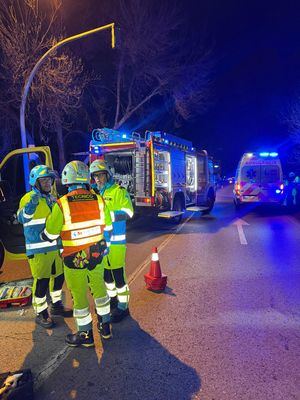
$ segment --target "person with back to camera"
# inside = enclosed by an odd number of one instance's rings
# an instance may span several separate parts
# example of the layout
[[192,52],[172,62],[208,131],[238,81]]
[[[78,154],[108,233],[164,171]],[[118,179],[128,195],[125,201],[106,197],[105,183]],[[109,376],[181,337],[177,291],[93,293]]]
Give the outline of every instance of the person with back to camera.
[[[62,172],[62,184],[67,186],[69,192],[59,199],[47,221],[42,236],[44,240],[55,240],[60,236],[62,241],[66,283],[72,295],[74,312],[73,313],[77,326],[77,332],[66,335],[66,344],[75,347],[79,346],[88,347],[94,346],[94,337],[92,327],[92,320],[87,293],[90,288],[95,304],[98,321],[97,328],[102,338],[107,339],[111,338],[110,315],[110,303],[103,279],[103,269],[101,262],[104,254],[108,252],[109,238],[112,227],[111,217],[102,197],[89,191],[89,169],[82,161],[72,161],[65,166]],[[107,241],[103,238],[106,234]]]

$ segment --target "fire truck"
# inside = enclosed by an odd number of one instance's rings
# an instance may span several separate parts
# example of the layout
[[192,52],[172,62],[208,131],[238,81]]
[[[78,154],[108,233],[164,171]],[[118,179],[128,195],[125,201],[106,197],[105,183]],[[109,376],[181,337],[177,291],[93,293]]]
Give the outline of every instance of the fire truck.
[[164,132],[154,132],[146,131],[144,135],[134,132],[129,134],[105,128],[103,129],[94,129],[92,133],[92,139],[90,143],[89,156],[91,162],[98,158],[105,160],[109,166],[116,182],[126,188],[131,196],[135,208],[135,212],[140,215],[156,215],[163,218],[171,218],[179,223],[185,210],[192,211],[200,211],[208,214],[213,208],[216,195],[213,163],[205,150],[197,151],[190,141]]

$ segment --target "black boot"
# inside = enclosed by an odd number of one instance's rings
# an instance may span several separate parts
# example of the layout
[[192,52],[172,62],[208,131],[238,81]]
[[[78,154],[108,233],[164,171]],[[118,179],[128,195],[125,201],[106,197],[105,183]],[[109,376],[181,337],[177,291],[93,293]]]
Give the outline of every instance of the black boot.
[[61,300],[58,301],[54,303],[51,303],[50,310],[51,315],[54,316],[62,316],[67,318],[68,317],[72,317],[73,313],[74,312],[70,309],[66,308],[63,304]]
[[36,323],[46,329],[51,329],[55,325],[53,320],[49,315],[47,310],[48,309],[44,310],[36,316],[35,321]]
[[114,323],[118,323],[122,321],[125,318],[130,315],[129,310],[128,308],[124,310],[117,308],[115,308],[111,313],[111,322]]
[[97,315],[98,318],[97,329],[103,339],[109,339],[112,337],[111,328],[110,322],[102,322],[102,317],[99,315]]
[[110,309],[112,310],[116,308],[117,308],[118,303],[118,299],[117,296],[113,296],[115,297],[111,297],[110,300]]
[[74,347],[82,346],[85,347],[93,347],[94,345],[93,331],[91,330],[87,330],[89,331],[78,331],[77,333],[71,334],[66,335],[65,341],[69,346]]

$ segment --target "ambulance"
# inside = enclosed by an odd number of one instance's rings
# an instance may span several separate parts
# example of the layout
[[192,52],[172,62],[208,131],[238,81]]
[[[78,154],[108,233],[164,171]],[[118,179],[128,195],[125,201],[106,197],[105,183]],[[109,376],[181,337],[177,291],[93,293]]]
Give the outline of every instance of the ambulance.
[[235,207],[238,208],[242,205],[247,203],[262,204],[282,204],[284,199],[284,190],[282,166],[277,152],[259,152],[255,153],[244,153],[237,167],[233,192],[233,196]]

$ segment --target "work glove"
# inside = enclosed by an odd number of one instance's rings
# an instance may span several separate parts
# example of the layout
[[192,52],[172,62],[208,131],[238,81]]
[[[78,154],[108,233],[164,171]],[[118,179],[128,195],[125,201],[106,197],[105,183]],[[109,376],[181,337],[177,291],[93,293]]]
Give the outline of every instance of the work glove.
[[30,200],[33,205],[38,205],[39,201],[41,197],[41,195],[39,193],[35,192],[31,195],[31,200]]

